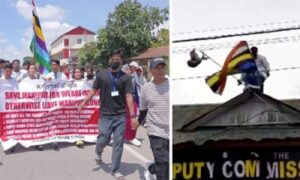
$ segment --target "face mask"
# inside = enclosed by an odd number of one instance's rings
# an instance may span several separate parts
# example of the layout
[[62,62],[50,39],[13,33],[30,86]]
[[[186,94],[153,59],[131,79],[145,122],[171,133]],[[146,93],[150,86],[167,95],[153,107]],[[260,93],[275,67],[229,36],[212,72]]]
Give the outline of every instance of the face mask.
[[109,65],[110,66],[112,70],[117,70],[120,66],[120,62],[110,62]]
[[94,78],[94,75],[87,75],[87,79],[91,80],[92,79]]

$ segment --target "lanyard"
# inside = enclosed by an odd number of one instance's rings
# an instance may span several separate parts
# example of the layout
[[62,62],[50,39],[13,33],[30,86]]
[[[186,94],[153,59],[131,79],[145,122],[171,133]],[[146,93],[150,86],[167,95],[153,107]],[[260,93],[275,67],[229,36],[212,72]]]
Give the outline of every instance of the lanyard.
[[116,91],[117,83],[117,81],[119,77],[120,72],[118,72],[116,78],[113,76],[111,71],[109,71],[110,78],[113,83],[112,84],[113,91]]

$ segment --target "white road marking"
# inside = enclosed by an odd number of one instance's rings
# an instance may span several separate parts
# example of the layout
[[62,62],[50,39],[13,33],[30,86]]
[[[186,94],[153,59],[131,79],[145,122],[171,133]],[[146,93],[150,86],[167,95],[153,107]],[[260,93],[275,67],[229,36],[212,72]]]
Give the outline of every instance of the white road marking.
[[146,164],[146,163],[151,162],[151,161],[144,156],[140,154],[140,153],[133,149],[134,148],[129,147],[129,145],[125,144],[124,143],[124,148],[130,153],[142,162]]

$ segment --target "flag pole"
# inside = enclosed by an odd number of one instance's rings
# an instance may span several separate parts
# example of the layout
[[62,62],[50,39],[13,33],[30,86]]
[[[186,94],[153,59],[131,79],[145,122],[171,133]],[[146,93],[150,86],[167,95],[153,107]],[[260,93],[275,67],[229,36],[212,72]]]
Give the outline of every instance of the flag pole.
[[[218,62],[206,54],[204,51],[200,50],[199,49],[200,52],[214,63],[218,66],[222,68],[223,66],[218,63]],[[240,80],[236,77],[235,76],[235,75],[232,75],[233,78],[237,80]]]

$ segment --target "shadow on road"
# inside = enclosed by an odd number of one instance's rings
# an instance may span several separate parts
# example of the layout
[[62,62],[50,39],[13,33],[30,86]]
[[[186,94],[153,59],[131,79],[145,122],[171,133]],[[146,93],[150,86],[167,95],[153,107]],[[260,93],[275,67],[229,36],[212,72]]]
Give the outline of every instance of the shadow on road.
[[[12,151],[9,149],[6,151],[3,152],[7,155],[19,153],[23,153],[33,151],[41,151],[36,148],[36,146],[32,146],[28,148],[26,148],[22,146],[19,144],[17,144],[14,148],[14,150]],[[62,149],[74,146],[76,146],[75,143],[59,142],[58,144],[58,148],[54,148],[52,144],[52,143],[47,144],[43,145],[44,149],[42,151],[58,151]],[[91,146],[96,144],[94,143],[86,143],[79,149],[84,149],[85,146]]]
[[[144,176],[145,167],[142,166],[142,165],[134,163],[129,163],[121,162],[120,168],[119,171],[125,176],[127,176],[134,173],[137,170],[139,174],[140,177],[139,178],[140,180],[144,180],[145,179]],[[111,163],[102,163],[101,166],[97,166],[96,168],[92,169],[92,171],[98,171],[102,169],[105,172],[109,174],[111,173]]]

